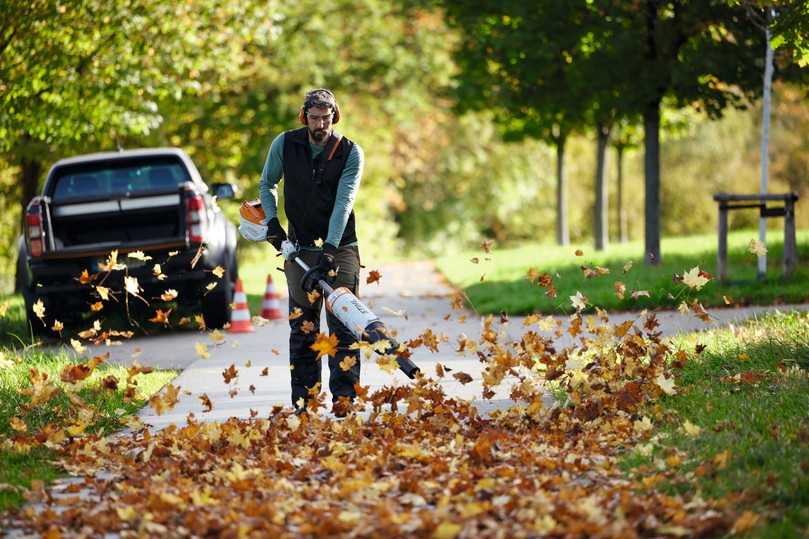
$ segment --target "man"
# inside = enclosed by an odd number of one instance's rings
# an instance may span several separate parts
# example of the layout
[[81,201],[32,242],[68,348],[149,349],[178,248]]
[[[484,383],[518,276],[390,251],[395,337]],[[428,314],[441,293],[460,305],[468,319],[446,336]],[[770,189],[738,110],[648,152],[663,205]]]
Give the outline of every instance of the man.
[[[340,120],[340,111],[333,93],[327,89],[316,89],[307,93],[299,113],[299,120],[305,127],[281,133],[271,144],[259,184],[260,201],[266,215],[267,239],[278,251],[287,236],[277,217],[277,183],[284,176],[284,205],[288,223],[289,239],[298,245],[302,259],[311,267],[315,266],[333,281],[333,287],[348,287],[354,294],[358,293],[360,263],[353,208],[363,169],[363,152],[359,145],[333,131],[333,126]],[[321,365],[316,353],[310,348],[319,332],[322,298],[315,299],[302,289],[303,272],[297,264],[286,260],[284,267],[289,290],[291,389],[293,405],[299,410],[303,410],[312,390],[321,381]],[[328,330],[338,338],[337,354],[329,357],[329,387],[333,397],[333,413],[344,417],[356,393],[354,386],[360,378],[360,352],[349,348],[356,339],[331,313],[327,313]]]

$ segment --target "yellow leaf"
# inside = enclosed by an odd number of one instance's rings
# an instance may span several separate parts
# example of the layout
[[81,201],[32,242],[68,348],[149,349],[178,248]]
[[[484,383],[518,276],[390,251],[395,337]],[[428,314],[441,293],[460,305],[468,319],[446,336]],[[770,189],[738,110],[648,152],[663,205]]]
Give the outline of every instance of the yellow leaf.
[[759,256],[765,256],[768,251],[766,245],[757,239],[751,239],[748,246],[748,251],[752,254]]
[[636,299],[640,297],[650,297],[650,293],[648,291],[644,290],[639,290],[641,291],[633,291],[631,295],[632,299]]
[[340,368],[345,371],[350,370],[356,363],[356,357],[349,355],[344,358],[339,364]]
[[168,257],[170,258],[179,254],[179,251],[172,251],[168,253]]
[[625,273],[629,272],[632,268],[633,264],[632,261],[628,261],[624,264],[623,269],[624,273]]
[[310,347],[313,351],[317,352],[317,357],[318,359],[325,355],[335,356],[337,346],[337,335],[335,334],[326,335],[322,333],[319,333],[314,343]]
[[109,300],[109,288],[102,286],[96,286],[96,290],[99,294],[101,298],[105,301]]
[[682,301],[678,307],[678,311],[682,314],[685,315],[689,313],[690,309],[688,305],[685,301]]
[[577,291],[575,296],[570,296],[570,300],[573,307],[578,311],[582,310],[586,307],[587,299],[581,292]]
[[695,437],[699,435],[701,431],[701,428],[687,420],[682,424],[682,429],[688,436]]
[[195,314],[194,316],[194,320],[197,326],[200,330],[204,331],[206,327],[205,323],[204,318],[203,316],[199,314]]
[[38,299],[32,307],[32,309],[35,314],[39,319],[44,321],[43,319],[45,315],[45,308],[43,303],[41,299]]
[[288,317],[289,320],[293,320],[299,318],[303,314],[301,309],[299,307],[295,307]]
[[133,521],[137,518],[138,514],[134,507],[130,506],[124,507],[117,507],[116,510],[118,516],[120,520],[127,522]]
[[682,281],[686,286],[693,289],[700,290],[709,280],[701,274],[700,269],[697,265],[689,271],[684,274]]
[[173,289],[168,289],[160,296],[163,301],[171,301],[177,298],[178,294],[177,290]]
[[716,454],[713,459],[713,463],[716,465],[717,469],[723,469],[726,467],[731,454],[730,448],[726,450]]
[[84,269],[81,274],[79,278],[80,285],[81,284],[88,284],[91,280],[89,273],[87,269]]
[[135,252],[130,252],[127,256],[130,258],[136,259],[142,261],[147,261],[152,259],[152,257],[144,254],[142,251],[133,251]]
[[216,329],[215,329],[210,333],[209,338],[216,343],[220,343],[224,342],[225,338],[225,335],[220,331]]
[[314,304],[320,297],[321,295],[319,291],[313,289],[312,291],[308,292],[307,293],[308,300],[310,304]]
[[96,312],[100,311],[104,308],[104,304],[100,301],[99,301],[90,305],[91,311]]
[[51,328],[52,331],[59,333],[64,329],[64,327],[63,323],[58,320],[55,320],[53,325]]
[[138,296],[138,295],[141,290],[137,278],[132,276],[126,276],[124,279],[125,284],[125,288],[128,293],[134,296]]
[[218,265],[212,270],[212,272],[216,277],[221,278],[223,277],[225,272],[224,268]]
[[752,529],[757,525],[760,519],[759,515],[750,511],[745,511],[737,518],[732,527],[731,532],[735,534],[741,534]]
[[745,352],[743,352],[738,355],[738,360],[741,361],[748,361],[750,358],[749,354]]
[[210,291],[209,292],[214,289],[217,285],[219,283],[215,282],[212,282],[207,285],[206,286],[206,290]]
[[24,421],[18,417],[12,417],[9,422],[10,426],[15,430],[19,432],[24,432],[28,429]]
[[433,534],[433,539],[454,539],[460,532],[463,527],[459,524],[451,522],[445,521],[440,524],[435,530]]
[[86,349],[81,343],[80,341],[75,339],[71,339],[70,341],[71,345],[75,351],[79,354],[82,354]]
[[318,237],[315,241],[314,239],[314,245],[319,248],[321,248],[322,247],[324,243],[323,239],[319,238]]
[[623,300],[625,296],[626,288],[625,284],[624,283],[620,281],[616,281],[614,284],[615,294],[617,298]]
[[196,352],[198,356],[203,359],[208,359],[210,356],[206,344],[197,342],[195,345]]

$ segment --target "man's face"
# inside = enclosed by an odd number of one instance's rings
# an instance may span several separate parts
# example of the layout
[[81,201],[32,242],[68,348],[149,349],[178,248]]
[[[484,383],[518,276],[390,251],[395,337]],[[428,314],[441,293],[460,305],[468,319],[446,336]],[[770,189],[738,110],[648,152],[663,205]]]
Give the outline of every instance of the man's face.
[[307,123],[308,131],[312,139],[319,144],[324,142],[330,133],[332,121],[333,113],[332,109],[328,107],[311,107],[307,113]]

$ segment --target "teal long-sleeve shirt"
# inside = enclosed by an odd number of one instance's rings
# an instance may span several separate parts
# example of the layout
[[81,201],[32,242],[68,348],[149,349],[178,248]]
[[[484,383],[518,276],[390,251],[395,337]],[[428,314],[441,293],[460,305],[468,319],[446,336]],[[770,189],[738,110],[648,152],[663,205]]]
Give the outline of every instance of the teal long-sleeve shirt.
[[[360,185],[364,162],[364,155],[360,146],[355,143],[348,157],[338,184],[335,203],[329,222],[328,232],[325,241],[335,246],[339,246]],[[259,192],[262,208],[266,214],[265,224],[271,219],[277,216],[277,185],[283,174],[283,158],[284,132],[274,139],[270,146],[259,183]],[[310,144],[313,159],[320,154],[325,146]]]

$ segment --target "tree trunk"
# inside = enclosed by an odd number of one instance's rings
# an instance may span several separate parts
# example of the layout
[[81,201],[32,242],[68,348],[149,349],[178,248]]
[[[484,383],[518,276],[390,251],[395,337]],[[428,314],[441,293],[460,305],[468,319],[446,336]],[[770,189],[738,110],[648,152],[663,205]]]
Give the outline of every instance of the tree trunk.
[[647,103],[644,112],[644,153],[645,195],[645,264],[650,265],[657,265],[661,262],[660,243],[660,147],[659,140],[660,118],[660,99]]
[[610,133],[610,127],[601,124],[597,126],[597,157],[596,161],[595,194],[594,235],[595,245],[597,251],[604,250],[607,246],[609,241],[608,196],[608,184],[606,180],[606,168],[607,150]]
[[625,243],[629,240],[628,233],[628,222],[626,209],[624,203],[624,187],[623,164],[624,148],[621,144],[616,147],[617,186],[617,194],[616,199],[618,222],[619,238],[621,243]]
[[566,135],[563,134],[558,137],[556,141],[557,188],[556,192],[557,216],[557,244],[562,246],[569,245],[568,219],[566,197],[566,180],[564,170],[564,151],[566,139]]

